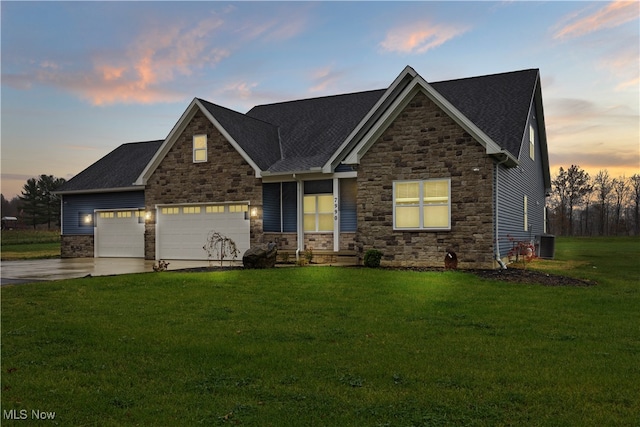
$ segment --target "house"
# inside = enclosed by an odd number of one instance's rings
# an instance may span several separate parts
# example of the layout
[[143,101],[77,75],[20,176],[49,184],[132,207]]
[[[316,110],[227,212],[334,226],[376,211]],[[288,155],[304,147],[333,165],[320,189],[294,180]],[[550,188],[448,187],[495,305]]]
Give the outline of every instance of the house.
[[369,248],[383,252],[383,265],[414,266],[442,266],[446,250],[457,252],[460,268],[490,268],[506,257],[514,241],[534,241],[545,233],[545,199],[551,187],[539,70],[534,69],[431,83],[407,66],[388,88],[257,106],[243,114],[195,97],[164,141],[124,144],[67,182],[60,192],[63,200],[62,256],[126,256],[153,259],[207,259],[202,247],[211,229],[232,238],[242,251],[257,243],[272,242],[293,254],[312,248],[314,253],[351,254],[360,259]]

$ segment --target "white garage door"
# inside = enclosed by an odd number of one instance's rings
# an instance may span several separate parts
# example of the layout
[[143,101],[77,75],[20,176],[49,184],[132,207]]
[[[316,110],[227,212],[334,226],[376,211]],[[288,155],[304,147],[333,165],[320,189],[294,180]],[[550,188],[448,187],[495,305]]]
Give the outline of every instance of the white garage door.
[[95,247],[95,257],[125,257],[144,258],[144,221],[140,221],[140,212],[137,210],[120,210],[116,211],[102,211],[96,212]]
[[[168,260],[208,260],[208,254],[203,248],[211,231],[215,231],[233,240],[239,251],[237,259],[241,259],[245,251],[249,248],[250,232],[247,204],[231,204],[226,205],[165,206],[157,208],[156,240],[157,258]],[[219,255],[211,259],[219,259]]]

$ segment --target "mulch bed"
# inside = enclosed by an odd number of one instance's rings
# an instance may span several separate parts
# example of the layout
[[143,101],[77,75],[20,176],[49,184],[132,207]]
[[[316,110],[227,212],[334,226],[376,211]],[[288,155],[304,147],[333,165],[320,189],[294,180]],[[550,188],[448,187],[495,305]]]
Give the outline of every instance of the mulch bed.
[[[552,274],[534,270],[511,267],[507,269],[477,269],[459,270],[474,274],[482,278],[502,281],[510,283],[521,284],[534,284],[546,286],[571,286],[584,287],[598,285],[593,281]],[[224,271],[243,269],[241,266],[225,267],[218,267],[212,266],[210,267],[189,268],[180,271],[191,272]],[[380,267],[386,269],[416,271],[444,271],[444,268],[428,267]],[[365,268],[361,266],[353,266],[356,268]]]

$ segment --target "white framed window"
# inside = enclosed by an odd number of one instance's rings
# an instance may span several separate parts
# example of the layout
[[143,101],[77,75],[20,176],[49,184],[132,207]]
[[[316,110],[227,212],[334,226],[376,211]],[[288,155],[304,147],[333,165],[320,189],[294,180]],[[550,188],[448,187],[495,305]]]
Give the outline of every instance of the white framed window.
[[186,214],[200,214],[201,210],[202,209],[198,206],[186,206],[188,207],[183,207],[183,213]]
[[332,194],[320,194],[316,195],[305,195],[303,200],[304,222],[304,232],[328,232],[334,230],[334,199]]
[[116,214],[117,218],[131,218],[133,214],[132,213],[131,211],[118,211]]
[[193,135],[193,162],[196,163],[207,162],[207,134],[203,135]]
[[104,219],[110,219],[115,217],[114,212],[100,212],[99,214],[99,218]]
[[531,159],[535,161],[535,133],[533,125],[530,125],[529,130],[529,154]]
[[394,229],[403,230],[449,230],[451,226],[451,212],[450,179],[435,179],[416,181],[397,181],[393,183],[393,211]]
[[165,215],[175,215],[179,214],[179,208],[177,207],[165,207],[161,208],[161,213]]
[[224,213],[224,205],[215,205],[213,206],[206,206],[206,210],[205,208],[206,213]]
[[229,205],[229,212],[248,212],[248,205]]

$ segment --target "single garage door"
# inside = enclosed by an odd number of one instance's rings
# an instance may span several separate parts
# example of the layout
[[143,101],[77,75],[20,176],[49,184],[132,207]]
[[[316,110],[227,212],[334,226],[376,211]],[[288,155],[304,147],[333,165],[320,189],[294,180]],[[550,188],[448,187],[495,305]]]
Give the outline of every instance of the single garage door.
[[137,210],[120,210],[116,211],[96,211],[95,247],[95,257],[123,257],[144,258],[144,221],[140,219],[141,212]]
[[223,205],[164,206],[157,209],[156,239],[157,259],[208,260],[208,254],[203,248],[210,232],[215,231],[233,240],[239,251],[238,260],[250,246],[250,231],[247,204],[227,204]]

